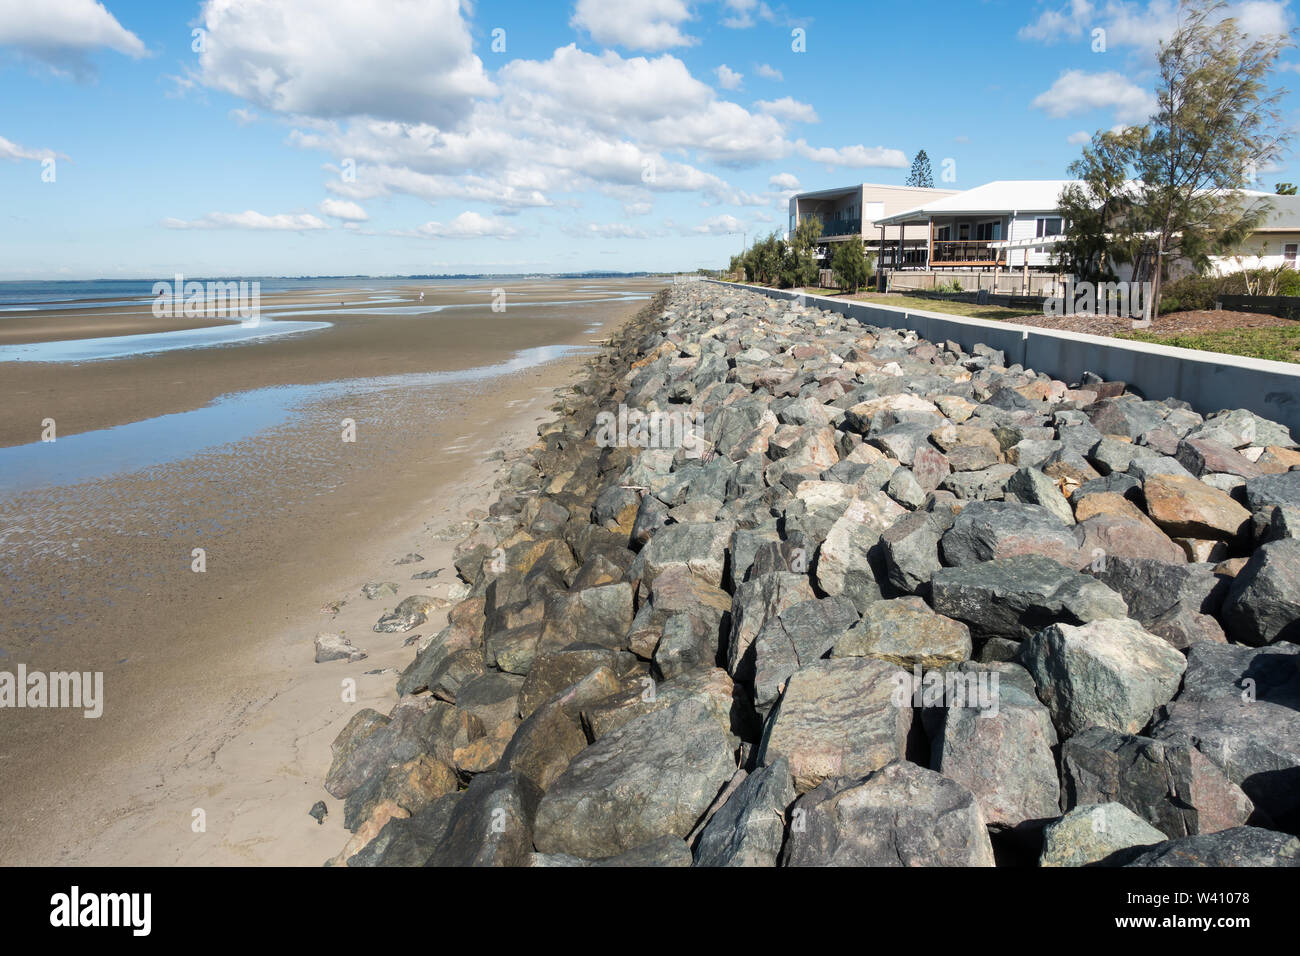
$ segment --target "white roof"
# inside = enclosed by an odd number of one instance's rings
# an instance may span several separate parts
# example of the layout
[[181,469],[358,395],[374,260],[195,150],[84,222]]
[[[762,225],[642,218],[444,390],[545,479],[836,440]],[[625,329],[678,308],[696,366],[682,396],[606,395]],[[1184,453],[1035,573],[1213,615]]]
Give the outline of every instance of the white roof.
[[1031,211],[1053,211],[1058,209],[1060,193],[1066,185],[1078,182],[1077,180],[1005,180],[992,182],[969,190],[937,199],[913,209],[877,220],[876,224],[893,224],[913,218],[926,218],[933,215],[955,215],[985,213],[1003,213]]

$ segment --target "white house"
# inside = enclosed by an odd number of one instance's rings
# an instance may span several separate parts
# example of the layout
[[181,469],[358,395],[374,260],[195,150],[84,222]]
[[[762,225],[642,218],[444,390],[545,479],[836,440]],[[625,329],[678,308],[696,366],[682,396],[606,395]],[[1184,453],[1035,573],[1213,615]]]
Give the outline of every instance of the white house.
[[1271,207],[1263,222],[1235,255],[1212,257],[1213,268],[1221,275],[1245,269],[1287,267],[1300,269],[1300,196],[1283,196],[1251,192],[1251,198],[1266,198]]
[[869,253],[875,254],[881,262],[882,244],[887,256],[896,250],[900,241],[906,252],[904,261],[914,261],[923,256],[927,241],[925,230],[914,225],[879,228],[879,222],[885,217],[923,203],[955,195],[955,190],[864,183],[796,194],[789,201],[789,232],[793,233],[801,221],[816,217],[822,222],[822,234],[819,243],[819,258],[829,261],[837,244],[855,238],[862,238]]
[[1023,269],[1039,270],[1055,268],[1052,247],[1064,239],[1065,225],[1059,211],[1059,195],[1070,180],[999,180],[875,220],[878,227],[919,228],[927,238],[925,255],[910,263],[903,259],[903,268],[951,270],[972,270]]

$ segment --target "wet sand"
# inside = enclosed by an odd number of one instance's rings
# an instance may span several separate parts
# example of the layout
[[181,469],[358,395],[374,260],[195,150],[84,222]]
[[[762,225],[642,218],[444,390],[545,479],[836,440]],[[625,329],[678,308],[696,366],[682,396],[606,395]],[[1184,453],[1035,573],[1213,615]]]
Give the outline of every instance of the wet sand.
[[[342,807],[321,789],[332,738],[357,706],[390,707],[394,674],[365,672],[405,666],[413,652],[402,635],[376,634],[370,628],[382,612],[410,593],[446,594],[453,542],[435,534],[491,500],[491,451],[529,444],[560,386],[583,361],[572,357],[480,381],[329,395],[249,440],[134,474],[0,499],[0,669],[104,670],[105,716],[90,721],[77,712],[0,710],[0,863],[276,863],[318,865],[342,844]],[[645,302],[610,302],[496,313],[461,310],[427,318],[331,317],[334,328],[252,345],[192,350],[78,366],[4,366],[3,392],[14,415],[39,422],[42,402],[58,402],[61,436],[67,419],[94,428],[199,405],[242,384],[252,387],[497,364],[519,349],[554,344],[581,345],[632,315]],[[313,664],[312,638],[319,630],[343,631],[371,655],[358,663]],[[400,584],[398,597],[368,602],[359,585],[388,580]],[[358,422],[358,442],[342,443],[337,423],[346,416]],[[306,815],[317,798],[333,811],[322,827]],[[343,677],[357,678],[358,701],[345,704],[340,691]],[[191,571],[191,548],[207,549],[207,571]],[[409,550],[426,555],[418,565],[394,565]],[[438,579],[413,582],[411,573],[439,568]],[[14,368],[28,376],[23,392],[12,389]],[[194,810],[204,811],[206,830],[194,831]],[[80,393],[93,382],[98,399]]]

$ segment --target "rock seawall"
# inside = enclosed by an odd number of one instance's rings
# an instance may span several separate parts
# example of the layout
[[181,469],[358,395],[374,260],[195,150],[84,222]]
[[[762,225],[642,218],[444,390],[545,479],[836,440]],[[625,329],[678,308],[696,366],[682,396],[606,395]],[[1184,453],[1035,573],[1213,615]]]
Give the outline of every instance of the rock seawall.
[[981,345],[971,352],[733,288],[675,285],[619,332],[539,430],[540,441],[509,466],[497,503],[455,552],[467,593],[401,676],[393,712],[359,711],[336,740],[326,789],[343,802],[352,839],[332,862],[350,865],[1086,865],[1300,865],[1300,469],[1299,447],[1285,428],[1239,409],[1204,418],[1177,401],[1146,402],[1116,382],[1062,383],[1018,367]]

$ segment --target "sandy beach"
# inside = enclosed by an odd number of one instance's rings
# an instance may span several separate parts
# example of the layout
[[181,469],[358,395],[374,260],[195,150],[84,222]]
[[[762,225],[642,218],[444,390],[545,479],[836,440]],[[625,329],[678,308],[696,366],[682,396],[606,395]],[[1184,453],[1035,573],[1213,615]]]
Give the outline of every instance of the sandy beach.
[[[661,282],[532,282],[517,298],[567,302],[493,314],[478,284],[437,294],[473,306],[429,315],[331,314],[331,328],[247,345],[184,350],[84,364],[6,363],[4,392],[12,410],[0,435],[0,456],[35,438],[14,424],[56,417],[60,436],[115,434],[102,430],[198,409],[230,393],[270,394],[315,385],[275,426],[151,467],[62,486],[0,491],[0,667],[104,672],[105,715],[95,720],[67,710],[0,711],[1,863],[320,865],[344,842],[341,806],[321,789],[331,740],[358,706],[390,707],[394,673],[412,658],[406,635],[372,632],[377,617],[409,594],[447,595],[457,525],[490,502],[497,455],[531,443],[558,387],[574,374],[584,357],[558,348],[587,346],[634,313]],[[345,634],[370,655],[360,662],[313,663],[313,638],[319,630]],[[364,583],[385,581],[399,585],[398,596],[369,601],[359,591]],[[334,811],[320,826],[306,812],[320,798]],[[356,421],[357,442],[340,441],[341,420]],[[205,548],[206,571],[191,570],[192,548]],[[356,680],[356,702],[342,700],[343,679]],[[428,634],[442,625],[436,617],[413,633]],[[543,349],[525,361],[508,364],[520,351]],[[134,331],[156,331],[139,315]],[[412,580],[413,573],[439,571],[433,579]],[[397,565],[411,551],[425,560]]]

